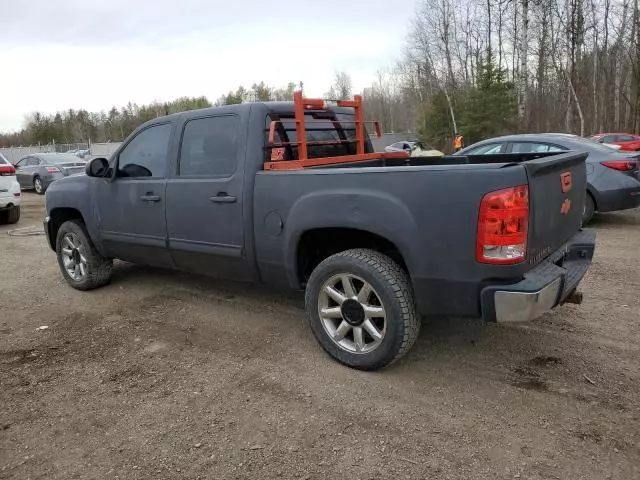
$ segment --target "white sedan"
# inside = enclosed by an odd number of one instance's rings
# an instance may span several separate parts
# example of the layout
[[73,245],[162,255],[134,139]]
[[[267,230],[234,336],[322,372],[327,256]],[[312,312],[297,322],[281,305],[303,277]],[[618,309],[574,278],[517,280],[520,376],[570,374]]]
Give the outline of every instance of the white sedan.
[[20,217],[20,211],[21,195],[20,186],[17,180],[14,166],[4,157],[0,153],[0,224],[13,224],[17,223]]

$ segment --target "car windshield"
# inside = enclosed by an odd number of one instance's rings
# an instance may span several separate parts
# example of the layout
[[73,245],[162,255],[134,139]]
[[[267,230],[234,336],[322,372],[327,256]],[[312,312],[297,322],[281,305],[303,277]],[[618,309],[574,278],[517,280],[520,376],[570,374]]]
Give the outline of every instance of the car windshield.
[[10,164],[10,163],[1,153],[0,156],[0,164]]

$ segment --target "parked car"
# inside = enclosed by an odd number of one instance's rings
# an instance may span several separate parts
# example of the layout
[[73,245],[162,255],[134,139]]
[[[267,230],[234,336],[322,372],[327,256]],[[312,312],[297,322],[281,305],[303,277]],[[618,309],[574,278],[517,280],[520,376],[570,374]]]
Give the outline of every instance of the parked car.
[[15,165],[16,169],[17,178],[21,188],[26,189],[34,189],[37,194],[44,194],[48,187],[55,181],[70,175],[79,174],[84,173],[86,161],[82,160],[71,154],[61,153],[38,153],[28,155],[19,160]]
[[529,134],[505,136],[481,141],[460,151],[455,155],[476,155],[518,153],[538,153],[574,151],[588,153],[587,162],[587,194],[584,207],[583,224],[588,223],[595,212],[609,212],[634,208],[640,206],[640,177],[639,164],[640,156],[617,151],[588,139],[573,135],[548,133],[550,134]]
[[412,154],[415,156],[442,156],[445,154],[417,140],[396,142],[385,147],[385,152],[401,152],[403,151]]
[[623,151],[640,151],[640,135],[624,133],[603,133],[594,135],[590,138],[600,143],[603,143],[609,145],[614,145]]
[[581,229],[582,207],[586,193],[586,153],[558,151],[556,157],[538,158],[531,154],[484,157],[482,165],[470,165],[459,157],[410,157],[404,152],[374,153],[362,122],[361,97],[332,106],[295,92],[294,102],[251,103],[190,111],[154,119],[135,129],[109,160],[97,157],[88,163],[86,176],[63,178],[47,190],[45,229],[65,281],[78,290],[91,290],[110,282],[113,258],[236,280],[256,282],[287,290],[305,291],[305,305],[312,331],[323,348],[336,360],[356,369],[378,369],[403,356],[416,340],[423,315],[460,315],[505,322],[529,320],[566,301],[579,302],[575,291],[592,260],[596,234]]
[[0,224],[14,224],[18,222],[20,218],[20,210],[21,196],[20,187],[17,181],[15,167],[0,153]]
[[91,153],[92,152],[88,149],[79,149],[81,150],[77,150],[74,154],[76,154],[74,155],[80,158],[84,158],[90,155]]

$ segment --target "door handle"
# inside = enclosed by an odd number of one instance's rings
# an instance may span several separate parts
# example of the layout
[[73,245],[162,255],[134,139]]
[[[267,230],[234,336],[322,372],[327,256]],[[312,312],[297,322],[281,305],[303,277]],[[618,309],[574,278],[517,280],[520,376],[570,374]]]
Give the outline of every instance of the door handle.
[[211,201],[215,203],[234,203],[237,201],[237,197],[228,195],[225,193],[219,193],[218,195],[210,197],[210,201]]
[[144,201],[151,202],[158,202],[162,199],[159,195],[155,195],[150,192],[147,193],[147,194],[140,196],[140,199]]

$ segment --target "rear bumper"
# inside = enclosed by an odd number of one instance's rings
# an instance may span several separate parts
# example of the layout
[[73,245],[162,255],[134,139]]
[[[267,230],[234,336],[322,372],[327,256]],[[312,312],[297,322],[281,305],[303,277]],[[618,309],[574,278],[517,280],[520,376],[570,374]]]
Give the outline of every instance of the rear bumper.
[[640,182],[631,176],[624,179],[625,186],[606,190],[599,190],[596,194],[597,212],[607,212],[631,209],[640,206]]
[[61,173],[53,173],[46,176],[41,177],[42,182],[44,187],[47,188],[55,181],[60,179],[65,178],[65,175]]
[[0,185],[0,209],[11,208],[9,207],[20,206],[21,200],[21,194],[20,187],[17,181],[9,184]]
[[612,191],[601,193],[601,200],[598,205],[598,212],[606,212],[617,211],[635,208],[640,206],[640,184],[639,187],[634,189],[626,189],[618,191]]
[[570,241],[544,261],[526,274],[521,282],[509,285],[487,286],[481,291],[481,302],[482,314],[486,321],[509,322],[522,322],[532,320],[547,312],[564,301],[577,287],[591,264],[595,247],[595,232],[584,230],[577,233]]

